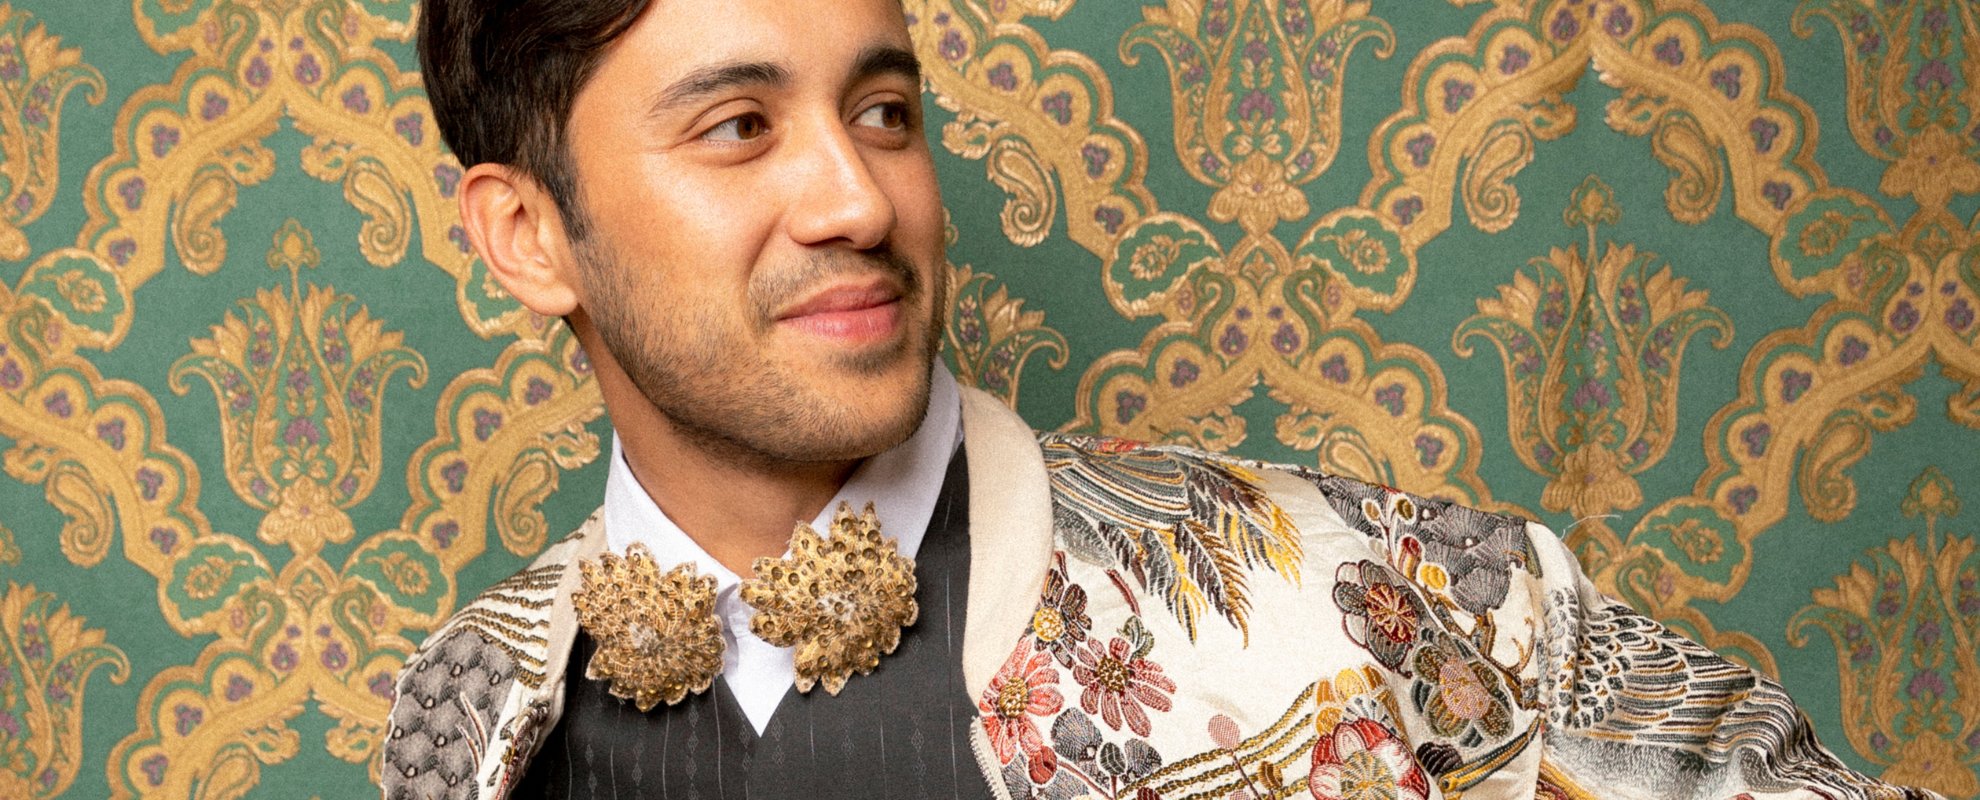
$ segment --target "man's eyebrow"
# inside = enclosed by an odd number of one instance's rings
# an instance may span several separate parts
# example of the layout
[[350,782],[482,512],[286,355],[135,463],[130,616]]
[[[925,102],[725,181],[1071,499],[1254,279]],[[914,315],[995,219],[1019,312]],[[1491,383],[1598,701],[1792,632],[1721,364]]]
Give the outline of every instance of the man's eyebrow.
[[[662,90],[650,105],[651,111],[656,114],[691,104],[695,101],[735,87],[749,85],[786,85],[792,80],[791,72],[780,64],[764,61],[739,61],[710,65],[694,70]],[[879,45],[864,49],[856,60],[853,75],[856,80],[887,74],[898,75],[919,83],[921,78],[921,61],[910,51],[893,45]]]
[[853,76],[855,80],[887,74],[897,75],[910,79],[919,84],[921,77],[921,65],[919,59],[910,51],[893,45],[875,45],[867,48],[860,53],[853,71]]
[[732,88],[748,85],[782,85],[791,82],[791,73],[782,66],[771,62],[752,61],[715,64],[696,69],[668,86],[658,94],[650,107],[653,113],[669,111]]

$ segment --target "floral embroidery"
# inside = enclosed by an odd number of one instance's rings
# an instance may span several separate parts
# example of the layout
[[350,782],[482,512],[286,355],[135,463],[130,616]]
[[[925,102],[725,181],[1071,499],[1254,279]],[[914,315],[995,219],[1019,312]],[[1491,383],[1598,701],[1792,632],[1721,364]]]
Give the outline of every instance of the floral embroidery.
[[1056,770],[1056,756],[1045,744],[1035,720],[1058,713],[1063,705],[1063,698],[1056,687],[1060,676],[1053,667],[1051,654],[1034,650],[1027,638],[996,673],[978,703],[988,738],[1001,764],[1009,765],[1021,752],[1029,765],[1029,776],[1034,783],[1048,782]]
[[1145,640],[1140,647],[1132,649],[1126,639],[1116,637],[1103,647],[1097,640],[1087,642],[1077,653],[1072,676],[1082,685],[1081,708],[1090,714],[1097,713],[1110,728],[1119,731],[1124,721],[1135,734],[1146,737],[1150,734],[1151,724],[1142,706],[1165,712],[1171,709],[1170,695],[1176,688],[1174,682],[1164,675],[1160,666],[1144,657],[1151,644]]
[[1054,747],[1062,759],[1062,765],[1068,763],[1100,782],[1111,784],[1132,782],[1146,777],[1162,765],[1162,758],[1154,748],[1141,738],[1131,738],[1120,744],[1105,741],[1089,716],[1079,713],[1068,713],[1060,716],[1051,728]]
[[1365,560],[1352,564],[1343,564],[1338,571],[1334,595],[1336,602],[1348,616],[1345,622],[1349,638],[1365,648],[1387,669],[1406,675],[1411,674],[1407,661],[1426,611],[1421,599],[1407,582],[1392,569],[1372,561]]
[[[1445,501],[1421,498],[1384,487],[1335,476],[1310,477],[1342,519],[1366,535],[1382,541],[1392,565],[1404,575],[1431,585],[1458,607],[1473,615],[1485,615],[1503,605],[1512,579],[1511,570],[1517,566],[1539,577],[1539,568],[1523,519],[1481,511]],[[1429,580],[1431,572],[1441,577]]]
[[611,681],[608,690],[615,698],[630,699],[643,713],[661,702],[675,704],[691,693],[705,692],[720,669],[724,644],[714,612],[714,577],[698,575],[691,562],[681,564],[662,575],[646,547],[635,543],[622,558],[610,553],[579,563],[583,586],[571,596],[579,624],[597,640],[599,646],[585,668],[586,679]]
[[1505,601],[1511,582],[1511,571],[1516,566],[1538,575],[1539,567],[1522,520],[1478,511],[1460,506],[1450,506],[1438,514],[1434,522],[1425,526],[1416,533],[1422,539],[1425,562],[1441,566],[1448,574],[1450,583],[1446,593],[1460,608],[1474,615],[1483,615],[1499,608]]
[[1392,585],[1378,584],[1371,587],[1367,595],[1370,624],[1377,626],[1384,635],[1399,641],[1407,641],[1418,621],[1418,615],[1407,602],[1408,596]]
[[1440,736],[1454,738],[1467,747],[1477,746],[1489,738],[1496,739],[1510,732],[1512,723],[1510,705],[1500,683],[1499,673],[1459,642],[1444,634],[1424,630],[1422,644],[1416,651],[1413,661],[1418,677],[1413,686],[1413,696],[1417,709],[1425,714],[1433,731]]
[[1064,554],[1060,552],[1054,554],[1054,567],[1048,572],[1046,585],[1041,601],[1032,618],[1032,631],[1040,648],[1049,651],[1062,665],[1071,666],[1075,648],[1087,640],[1091,622],[1087,610],[1087,595],[1084,588],[1068,580],[1064,568]]
[[1318,740],[1313,751],[1313,766],[1306,783],[1313,796],[1327,800],[1427,800],[1430,788],[1427,776],[1411,756],[1408,746],[1393,729],[1369,718],[1354,718],[1340,723]]
[[756,577],[742,584],[739,596],[758,611],[751,621],[751,630],[772,645],[795,648],[795,686],[801,694],[821,683],[828,693],[836,696],[853,673],[868,674],[878,665],[880,655],[892,653],[899,644],[901,629],[913,623],[918,615],[913,561],[898,554],[896,542],[881,535],[879,520],[870,502],[858,516],[842,501],[829,527],[830,538],[822,537],[808,525],[799,522],[789,542],[789,553],[781,558],[757,558],[753,564]]

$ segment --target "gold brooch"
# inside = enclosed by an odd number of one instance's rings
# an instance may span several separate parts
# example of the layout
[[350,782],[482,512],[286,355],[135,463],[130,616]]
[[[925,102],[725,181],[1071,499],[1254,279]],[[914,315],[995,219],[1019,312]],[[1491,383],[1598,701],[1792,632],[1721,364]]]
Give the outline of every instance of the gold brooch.
[[902,629],[916,620],[914,562],[900,555],[894,542],[881,536],[879,521],[870,503],[857,517],[846,503],[841,503],[830,526],[830,538],[821,537],[809,525],[798,523],[791,538],[789,554],[782,558],[758,558],[752,566],[756,577],[742,585],[741,598],[757,610],[750,627],[762,639],[778,647],[795,646],[795,685],[802,694],[821,682],[829,694],[837,695],[852,673],[868,674],[877,666],[880,656],[896,650]]
[[644,546],[634,543],[623,558],[608,553],[580,564],[584,586],[571,597],[581,626],[597,640],[598,648],[586,666],[587,679],[610,681],[609,692],[615,697],[632,700],[642,713],[661,701],[674,705],[688,694],[705,691],[722,668],[723,641],[715,612],[715,577],[698,575],[692,563],[681,563],[662,576],[654,559]]

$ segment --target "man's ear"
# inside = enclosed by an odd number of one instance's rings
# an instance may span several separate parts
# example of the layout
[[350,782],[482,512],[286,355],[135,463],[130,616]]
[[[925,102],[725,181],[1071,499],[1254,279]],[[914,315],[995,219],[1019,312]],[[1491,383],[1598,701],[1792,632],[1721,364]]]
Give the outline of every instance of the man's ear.
[[573,256],[566,237],[560,210],[551,195],[534,179],[508,166],[484,162],[468,169],[462,179],[459,203],[463,226],[475,251],[479,253],[493,278],[525,307],[538,314],[554,317],[565,316],[577,307],[580,297]]

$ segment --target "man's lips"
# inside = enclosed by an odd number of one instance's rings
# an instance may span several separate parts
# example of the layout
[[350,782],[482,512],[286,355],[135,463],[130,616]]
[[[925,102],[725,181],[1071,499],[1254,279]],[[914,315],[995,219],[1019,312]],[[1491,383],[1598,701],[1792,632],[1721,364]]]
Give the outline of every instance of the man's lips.
[[901,292],[888,281],[869,281],[855,284],[838,284],[810,295],[779,312],[775,321],[819,336],[856,342],[891,337],[899,328]]
[[855,284],[843,284],[832,286],[811,295],[799,302],[782,310],[777,316],[779,321],[824,314],[855,312],[891,303],[899,299],[900,291],[882,281],[871,281]]

